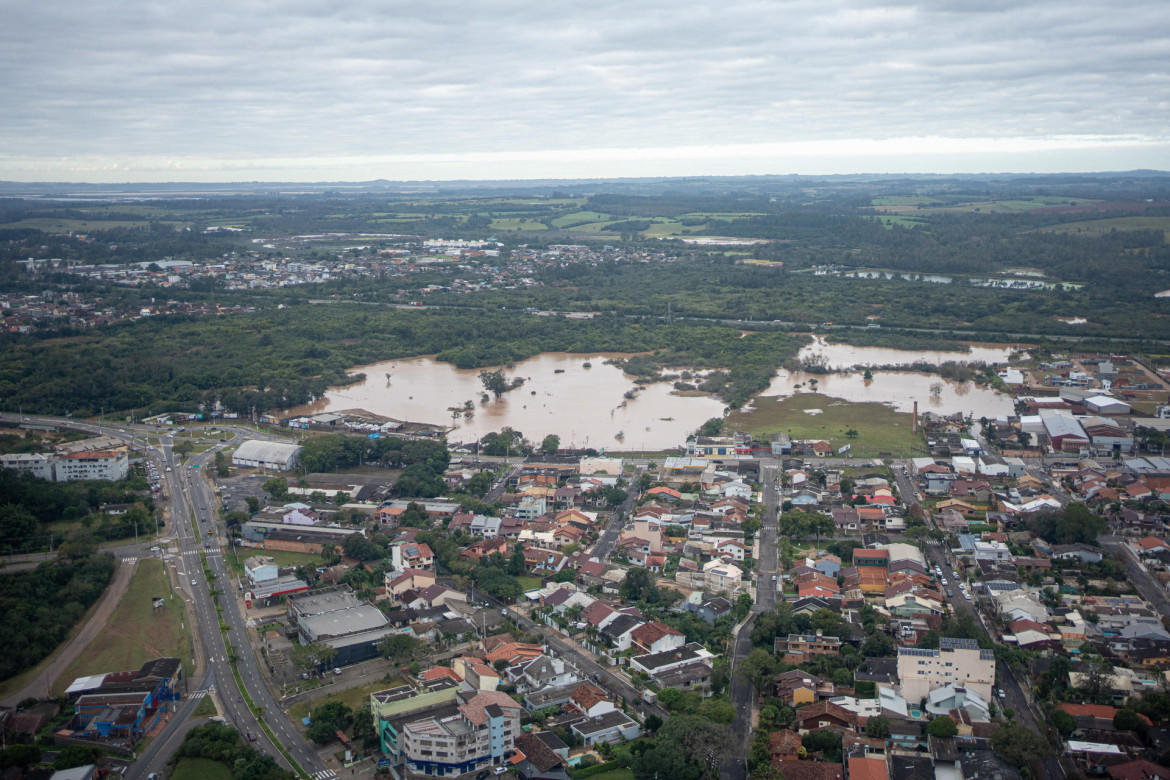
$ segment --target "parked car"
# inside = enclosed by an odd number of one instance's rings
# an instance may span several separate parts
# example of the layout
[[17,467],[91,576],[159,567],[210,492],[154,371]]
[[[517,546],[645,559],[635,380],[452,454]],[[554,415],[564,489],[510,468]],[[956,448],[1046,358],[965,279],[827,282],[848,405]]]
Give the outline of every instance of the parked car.
[[488,769],[484,769],[477,773],[476,780],[485,780],[491,775],[491,771]]
[[496,776],[501,775],[507,772],[509,768],[502,766],[494,768],[493,772]]
[[337,667],[336,666],[333,670],[333,674],[338,676],[342,674],[342,672],[341,668]]

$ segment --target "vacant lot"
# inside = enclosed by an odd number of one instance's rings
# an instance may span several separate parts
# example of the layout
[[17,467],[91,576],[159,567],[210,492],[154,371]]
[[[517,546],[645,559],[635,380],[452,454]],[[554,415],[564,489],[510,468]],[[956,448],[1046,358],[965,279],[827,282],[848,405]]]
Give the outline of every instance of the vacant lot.
[[330,695],[315,699],[311,702],[305,701],[295,703],[288,708],[289,717],[297,724],[310,714],[310,703],[314,707],[320,706],[331,701],[340,701],[354,710],[368,705],[370,694],[398,686],[406,684],[406,680],[402,678],[396,678],[389,682],[382,680],[339,692],[335,695]]
[[[870,403],[854,403],[816,393],[802,393],[787,398],[759,397],[754,400],[750,410],[730,413],[726,425],[728,429],[749,432],[755,437],[767,440],[772,433],[787,432],[794,439],[826,439],[836,450],[849,443],[854,457],[876,457],[883,453],[901,456],[924,448],[922,437],[911,434],[911,415],[895,411],[886,405]],[[850,430],[858,432],[855,438],[845,435]],[[821,410],[811,415],[807,410]]]
[[303,553],[275,550],[259,550],[246,549],[237,551],[239,556],[230,554],[224,556],[231,569],[242,573],[244,561],[253,554],[273,558],[275,563],[279,566],[304,566],[308,568],[314,568],[323,565],[323,559],[321,555],[309,553]]
[[[108,626],[52,686],[53,693],[59,696],[76,677],[92,674],[137,669],[146,661],[159,657],[177,657],[183,659],[184,674],[191,675],[192,649],[184,602],[172,591],[161,560],[144,559],[139,561],[137,570],[128,590],[115,611]],[[157,610],[151,606],[155,596],[165,598],[165,605]]]
[[174,771],[171,775],[171,780],[231,780],[232,774],[230,767],[224,763],[206,758],[184,757],[178,762]]

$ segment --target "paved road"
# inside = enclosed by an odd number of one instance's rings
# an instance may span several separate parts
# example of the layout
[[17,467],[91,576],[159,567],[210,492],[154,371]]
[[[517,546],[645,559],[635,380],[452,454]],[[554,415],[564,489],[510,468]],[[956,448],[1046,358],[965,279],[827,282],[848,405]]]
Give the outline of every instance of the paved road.
[[612,514],[612,519],[590,551],[590,556],[603,563],[607,561],[615,546],[620,539],[622,530],[633,508],[635,499],[638,494],[638,483],[646,467],[639,464],[630,482],[627,498]]
[[1124,541],[1123,537],[1111,536],[1101,536],[1097,539],[1104,547],[1112,551],[1122,551],[1121,559],[1126,568],[1129,579],[1135,586],[1143,598],[1148,602],[1163,616],[1170,616],[1170,597],[1166,592],[1140,563],[1138,557]]
[[[186,593],[199,653],[203,654],[205,672],[192,692],[207,691],[214,685],[220,695],[225,720],[243,732],[250,731],[258,735],[257,747],[272,755],[282,767],[289,765],[258,724],[257,715],[264,720],[281,744],[307,773],[320,780],[337,775],[286,719],[266,683],[253,652],[235,594],[234,585],[218,545],[221,538],[215,516],[215,496],[210,486],[199,477],[223,443],[191,458],[185,466],[172,450],[173,441],[166,439],[156,448],[134,439],[135,435],[157,434],[155,426],[128,425],[124,428],[58,418],[29,418],[34,421],[118,437],[172,468],[163,474],[171,504],[171,550],[177,544],[179,555],[167,555],[168,568]],[[196,698],[177,703],[177,709],[164,730],[126,771],[126,780],[139,780],[151,772],[160,772],[184,733],[192,727],[190,716],[197,705]],[[204,553],[216,587],[227,591],[221,599],[222,619],[229,628],[226,637],[221,631],[209,581],[201,565],[200,552]],[[244,689],[256,707],[255,712],[246,705],[229,663],[227,643],[238,653],[238,666]],[[253,438],[274,438],[268,434],[229,424],[218,424],[217,428]],[[124,555],[149,548],[153,540],[134,547],[116,548]]]
[[[1038,720],[1023,687],[1018,681],[1015,671],[1006,665],[997,663],[996,667],[1000,691],[1004,693],[1003,697],[996,696],[992,702],[1000,709],[1011,708],[1018,723],[1034,730],[1041,735],[1047,734],[1047,724],[1042,720]],[[925,547],[929,564],[940,566],[947,581],[943,594],[957,616],[962,613],[972,614],[994,641],[997,635],[987,624],[972,602],[963,597],[957,585],[959,580],[950,560],[951,556],[945,544],[934,540],[929,540]],[[1048,780],[1062,780],[1064,772],[1055,756],[1048,756],[1043,763]],[[954,593],[954,597],[947,597],[946,592],[948,588]]]
[[779,462],[766,460],[760,463],[760,482],[764,498],[764,509],[756,568],[757,574],[756,599],[749,617],[742,625],[734,641],[730,661],[732,673],[729,688],[729,699],[736,713],[732,728],[732,742],[720,758],[719,774],[721,780],[744,780],[746,776],[746,760],[750,744],[753,708],[756,698],[751,681],[736,672],[738,665],[750,654],[752,647],[750,636],[756,617],[774,609],[776,601],[776,581],[772,578],[778,574],[777,535],[777,513],[779,477]]
[[611,672],[610,668],[602,666],[593,660],[558,633],[542,623],[534,622],[511,607],[503,604],[487,594],[483,594],[486,601],[508,611],[508,616],[524,629],[542,636],[547,644],[556,651],[558,655],[576,668],[582,675],[591,679],[596,675],[601,684],[612,692],[621,696],[631,709],[641,709],[646,715],[653,714],[666,721],[670,714],[656,704],[640,703],[640,691],[621,678]]

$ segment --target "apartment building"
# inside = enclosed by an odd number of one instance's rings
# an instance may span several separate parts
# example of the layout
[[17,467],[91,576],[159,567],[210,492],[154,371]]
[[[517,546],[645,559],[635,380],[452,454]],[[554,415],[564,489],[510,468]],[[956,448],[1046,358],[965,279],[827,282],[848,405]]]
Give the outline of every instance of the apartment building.
[[76,452],[57,457],[54,464],[55,478],[57,482],[80,480],[102,480],[117,481],[127,477],[129,470],[127,454],[123,451],[112,450],[110,451]]
[[960,685],[974,691],[985,701],[992,701],[995,673],[995,658],[992,650],[979,648],[975,639],[940,638],[940,646],[938,650],[907,648],[899,648],[897,663],[898,673],[903,689],[902,696],[909,702],[918,702],[928,697],[931,690],[949,685]]
[[506,752],[512,750],[520,733],[520,720],[526,711],[507,695],[496,691],[481,691],[457,707],[457,711],[452,714],[427,717],[405,724],[402,731],[402,750],[408,772],[441,777],[455,777],[501,761]]

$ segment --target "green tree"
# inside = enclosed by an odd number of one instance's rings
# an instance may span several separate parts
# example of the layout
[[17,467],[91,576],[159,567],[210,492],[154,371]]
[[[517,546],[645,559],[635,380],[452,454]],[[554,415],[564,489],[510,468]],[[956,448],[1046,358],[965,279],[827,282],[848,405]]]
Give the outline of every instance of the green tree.
[[249,514],[252,515],[256,514],[259,510],[259,499],[254,496],[245,496],[245,501]]
[[1049,716],[1049,722],[1066,738],[1072,734],[1076,729],[1076,721],[1074,717],[1065,711],[1058,709],[1053,709]]
[[541,450],[544,455],[555,455],[558,451],[560,447],[560,437],[555,434],[549,434],[542,439]]
[[398,664],[413,660],[421,655],[424,644],[412,636],[405,634],[391,634],[379,644],[378,649],[383,657],[390,658],[391,662]]
[[889,720],[882,716],[876,716],[868,719],[865,727],[865,731],[867,736],[874,739],[888,739],[891,733]]
[[709,437],[719,436],[723,428],[723,419],[719,417],[714,418],[710,418],[702,424],[696,433],[698,436]]
[[624,601],[631,602],[644,601],[652,602],[658,600],[658,593],[653,574],[649,570],[642,568],[632,568],[627,571],[626,576],[619,587],[619,595]]
[[270,495],[274,500],[282,500],[288,497],[288,481],[283,477],[273,477],[263,482],[262,489]]
[[216,452],[214,463],[217,477],[224,478],[230,476],[230,462],[225,452],[221,450]]
[[97,747],[71,745],[63,748],[59,751],[53,761],[53,769],[62,770],[89,764],[95,764],[100,760],[102,753]]
[[42,751],[38,745],[32,744],[14,744],[0,752],[0,768],[17,767],[24,769],[41,761]]
[[943,738],[953,737],[957,735],[957,726],[953,720],[949,716],[943,715],[933,719],[928,725],[926,731],[927,735]]
[[736,668],[736,673],[751,682],[758,693],[762,694],[767,691],[778,670],[777,659],[769,652],[761,648],[754,648],[749,654]]
[[1113,719],[1114,728],[1119,731],[1129,731],[1145,733],[1145,723],[1137,713],[1130,709],[1120,709],[1115,715]]
[[97,541],[93,533],[87,529],[81,528],[70,532],[58,549],[58,557],[72,561],[91,556],[96,551],[98,546]]
[[1017,724],[1003,724],[991,736],[991,747],[1003,759],[1014,766],[1025,766],[1034,761],[1039,761],[1049,754],[1050,746],[1041,736],[1031,729]]

